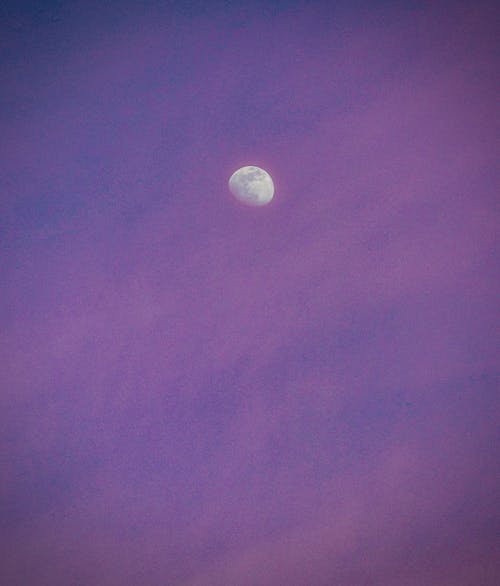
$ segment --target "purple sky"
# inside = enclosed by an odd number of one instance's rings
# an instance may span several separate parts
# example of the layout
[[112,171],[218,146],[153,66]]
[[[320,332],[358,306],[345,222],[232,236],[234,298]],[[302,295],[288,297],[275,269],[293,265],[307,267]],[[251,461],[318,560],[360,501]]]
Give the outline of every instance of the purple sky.
[[[113,2],[105,10],[90,1],[14,5],[1,16],[0,81],[1,483],[0,569],[8,586],[497,586],[499,578],[499,401],[497,392],[498,204],[498,50],[493,2],[357,3],[355,9],[332,2],[216,3],[183,3],[186,9]],[[242,165],[260,165],[271,173],[277,192],[270,205],[254,209],[238,202],[226,188],[230,174]]]

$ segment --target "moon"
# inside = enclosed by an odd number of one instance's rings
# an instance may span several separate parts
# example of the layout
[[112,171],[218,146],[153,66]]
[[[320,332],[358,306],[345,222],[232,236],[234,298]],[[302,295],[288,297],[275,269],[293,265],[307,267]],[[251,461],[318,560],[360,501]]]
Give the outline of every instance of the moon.
[[274,185],[271,176],[264,170],[256,166],[244,166],[233,173],[228,182],[231,193],[238,199],[244,203],[253,206],[262,206],[267,204],[272,200],[274,193]]

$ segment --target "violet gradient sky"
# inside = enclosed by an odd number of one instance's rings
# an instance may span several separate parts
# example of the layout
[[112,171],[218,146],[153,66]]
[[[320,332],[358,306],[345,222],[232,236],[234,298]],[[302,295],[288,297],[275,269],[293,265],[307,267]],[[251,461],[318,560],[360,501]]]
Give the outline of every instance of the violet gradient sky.
[[[340,2],[63,2],[14,2],[1,13],[0,52],[1,506],[0,551],[1,583],[10,586],[493,586],[499,583],[499,456],[496,334],[498,189],[498,48],[494,2]],[[272,174],[277,189],[273,202],[264,208],[248,208],[230,196],[226,183],[232,171],[245,164],[261,165]]]

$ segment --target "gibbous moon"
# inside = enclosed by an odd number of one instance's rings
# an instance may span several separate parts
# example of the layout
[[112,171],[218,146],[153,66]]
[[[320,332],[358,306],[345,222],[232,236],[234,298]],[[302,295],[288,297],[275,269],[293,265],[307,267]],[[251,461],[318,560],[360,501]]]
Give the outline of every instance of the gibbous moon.
[[245,166],[233,173],[229,180],[229,188],[232,194],[238,199],[246,204],[254,206],[260,206],[268,204],[272,200],[274,193],[274,185],[271,176],[264,170],[255,166]]

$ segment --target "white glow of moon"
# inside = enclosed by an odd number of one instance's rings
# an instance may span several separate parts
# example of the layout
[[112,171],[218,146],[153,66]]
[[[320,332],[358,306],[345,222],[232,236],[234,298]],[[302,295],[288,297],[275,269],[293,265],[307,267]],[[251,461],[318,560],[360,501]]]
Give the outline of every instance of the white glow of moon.
[[272,200],[274,193],[274,185],[271,176],[264,170],[255,166],[245,166],[233,173],[229,180],[229,188],[232,194],[238,199],[246,204],[254,206],[260,206],[268,204]]

